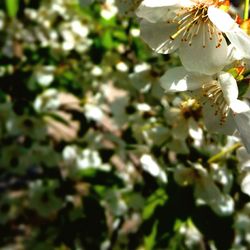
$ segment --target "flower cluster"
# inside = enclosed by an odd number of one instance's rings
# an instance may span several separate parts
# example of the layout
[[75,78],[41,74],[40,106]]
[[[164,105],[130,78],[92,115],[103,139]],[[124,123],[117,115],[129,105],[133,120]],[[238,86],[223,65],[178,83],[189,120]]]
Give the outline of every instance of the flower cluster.
[[141,36],[144,40],[156,53],[169,54],[177,51],[182,65],[178,67],[169,69],[161,78],[161,85],[166,92],[170,92],[191,91],[193,97],[197,99],[202,107],[205,123],[208,129],[214,132],[218,132],[229,135],[238,133],[242,139],[244,145],[250,154],[250,139],[248,133],[250,126],[250,108],[247,102],[239,99],[239,85],[248,84],[242,81],[247,75],[247,62],[250,57],[250,37],[226,11],[229,10],[228,1],[212,0],[207,1],[199,0],[183,0],[163,1],[143,0],[135,13],[141,18],[140,26]]
[[[0,3],[0,188],[0,249],[79,249],[119,250],[124,249],[248,249],[250,242],[250,202],[250,156],[242,145],[240,137],[209,133],[206,128],[226,134],[232,134],[237,128],[246,146],[248,145],[248,106],[249,94],[247,81],[250,62],[247,49],[248,37],[234,21],[227,31],[222,31],[210,17],[206,19],[206,12],[229,9],[224,2],[161,0],[150,1],[134,0],[68,0],[14,1],[5,0]],[[157,27],[148,38],[157,40],[159,35],[164,36],[162,44],[153,46],[154,51],[166,53],[162,55],[152,52],[141,38],[136,15],[143,16],[147,11],[150,21],[142,17],[142,27]],[[168,36],[159,29],[161,25],[172,30]],[[172,53],[166,56],[168,46],[173,46]],[[241,10],[230,8],[230,15]],[[161,20],[161,15],[168,16],[167,22]],[[248,28],[246,21],[239,26]],[[147,35],[142,28],[141,36]],[[192,14],[197,21],[192,22]],[[185,55],[191,58],[185,61]],[[222,15],[229,15],[223,10]]]

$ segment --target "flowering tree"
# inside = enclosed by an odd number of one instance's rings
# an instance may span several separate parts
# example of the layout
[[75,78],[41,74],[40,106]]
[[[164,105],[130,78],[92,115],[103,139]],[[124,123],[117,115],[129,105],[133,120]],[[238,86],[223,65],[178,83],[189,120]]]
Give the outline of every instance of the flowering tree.
[[249,2],[201,0],[55,0],[27,1],[5,0],[0,3],[0,144],[0,249],[61,250],[72,249],[158,249],[250,249],[249,197],[250,193],[250,142],[249,75],[250,45],[248,11]]

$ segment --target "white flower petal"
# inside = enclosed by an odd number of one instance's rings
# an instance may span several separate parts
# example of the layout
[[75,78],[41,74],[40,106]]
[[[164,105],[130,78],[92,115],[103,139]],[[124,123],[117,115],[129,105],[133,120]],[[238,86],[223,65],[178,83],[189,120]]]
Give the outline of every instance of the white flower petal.
[[175,5],[178,5],[180,9],[181,8],[186,7],[190,7],[194,5],[195,3],[191,0],[160,0],[154,1],[156,0],[146,0],[142,1],[141,5],[145,5],[144,6],[153,8],[156,7],[171,7]]
[[171,150],[172,150],[177,153],[182,154],[189,154],[189,149],[184,139],[180,140],[175,139],[173,140],[169,142],[168,141],[167,147]]
[[140,161],[142,165],[142,168],[147,172],[151,174],[152,176],[157,177],[159,174],[161,170],[158,164],[150,155],[146,154],[145,154],[141,157]]
[[221,45],[217,48],[218,42],[215,32],[211,41],[208,35],[205,36],[205,41],[202,33],[202,26],[198,35],[193,37],[191,46],[186,42],[181,42],[179,53],[181,61],[184,67],[189,71],[194,72],[198,72],[201,74],[212,75],[222,70],[225,65],[227,57],[227,44],[224,38],[222,37]]
[[180,167],[178,166],[174,171],[174,178],[177,183],[182,186],[186,186],[192,184],[195,180],[195,173],[194,169],[185,167]]
[[196,175],[197,180],[196,178],[194,194],[197,204],[204,204],[204,203],[210,206],[214,211],[215,212],[220,215],[228,215],[232,213],[234,209],[234,204],[233,200],[230,196],[223,193],[221,191],[215,184],[213,179],[212,178],[208,173],[204,171],[198,170],[199,172],[199,176]]
[[244,177],[241,182],[241,188],[242,192],[250,196],[250,173],[247,173]]
[[170,37],[175,30],[177,29],[177,25],[171,25],[167,23],[151,23],[145,20],[143,20],[140,25],[141,36],[146,43],[154,50],[159,53],[163,53],[166,54],[170,53],[174,51],[179,47],[180,42],[181,41],[177,39],[175,40],[171,40]]
[[188,123],[183,119],[184,120],[179,119],[179,121],[178,121],[174,124],[173,125],[172,132],[172,136],[177,139],[180,140],[185,140],[188,136]]
[[238,27],[230,31],[226,32],[226,35],[230,41],[233,45],[234,46],[241,52],[244,57],[249,59],[250,57],[250,36],[247,35],[243,30]]
[[244,57],[244,55],[237,49],[236,49],[231,43],[228,47],[227,63],[227,65],[228,65],[236,61],[242,60]]
[[177,67],[169,70],[161,77],[160,82],[161,82],[161,86],[168,92],[174,92],[181,91],[194,90],[200,88],[204,82],[212,80],[211,79],[211,77],[207,76],[202,76],[196,75],[185,70],[184,67]]
[[238,167],[240,171],[243,171],[250,167],[250,154],[248,154],[248,153],[244,147],[239,147],[241,148],[237,149],[236,154],[238,161],[239,159],[239,163]]
[[203,106],[203,110],[204,121],[206,128],[211,132],[216,132],[227,135],[231,135],[234,133],[236,129],[236,125],[234,121],[233,116],[231,112],[229,113],[227,118],[225,122],[223,123],[221,123],[221,116],[217,114],[215,116],[216,110],[215,106],[211,105],[213,104],[208,102]]
[[233,111],[233,112],[237,113],[241,113],[246,112],[250,110],[249,106],[244,102],[243,101],[236,99],[238,100],[236,100],[232,102],[231,101],[230,107]]
[[208,9],[208,16],[211,21],[219,30],[223,32],[227,32],[234,29],[234,28],[238,27],[238,25],[231,17],[231,16],[222,10],[218,8],[211,6]]
[[158,1],[152,0],[144,0],[141,4],[142,6],[151,7],[149,8],[160,7],[166,7],[170,8],[168,7],[175,5],[179,3],[179,0],[156,0]]
[[141,157],[140,161],[142,165],[143,170],[147,172],[153,176],[154,177],[159,177],[165,184],[167,181],[167,176],[166,174],[161,168],[158,164],[152,157],[153,156],[147,155],[149,154],[145,154]]
[[183,8],[191,7],[195,5],[196,4],[195,1],[191,0],[179,0],[179,6]]
[[195,183],[194,195],[196,198],[197,199],[201,200],[209,205],[214,203],[220,199],[221,193],[217,186],[214,183],[211,177],[207,174],[205,176],[205,174],[198,177]]
[[195,140],[199,140],[198,141],[202,140],[203,136],[203,132],[201,128],[200,128],[198,123],[192,118],[191,117],[188,121],[189,129],[189,133],[191,137]]
[[221,72],[219,73],[218,74],[218,81],[221,86],[223,93],[225,99],[229,105],[236,100],[237,100],[238,96],[238,90],[237,83],[233,76],[229,73],[225,72]]
[[220,199],[218,200],[214,200],[210,205],[211,207],[214,211],[216,213],[219,215],[225,216],[226,215],[231,215],[233,213],[234,209],[234,202],[233,198],[229,195],[227,195],[221,194]]
[[233,116],[238,130],[243,143],[247,150],[249,154],[250,152],[250,132],[249,134],[250,128],[250,111],[246,111],[248,112],[244,112],[237,114],[236,114]]
[[168,20],[169,19],[174,17],[176,13],[174,12],[180,8],[180,6],[178,6],[179,1],[177,0],[160,0],[158,1],[146,0],[141,3],[141,4],[136,11],[136,15],[139,17],[146,19],[147,21],[155,23],[156,22],[164,22]]

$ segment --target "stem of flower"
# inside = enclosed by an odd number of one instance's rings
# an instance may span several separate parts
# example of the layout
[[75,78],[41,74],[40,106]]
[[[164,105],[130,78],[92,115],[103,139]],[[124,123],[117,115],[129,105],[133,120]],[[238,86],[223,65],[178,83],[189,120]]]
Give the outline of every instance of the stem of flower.
[[244,20],[247,20],[249,16],[249,0],[245,0],[244,13]]
[[217,154],[209,158],[207,162],[210,163],[216,162],[220,160],[222,158],[228,153],[233,151],[242,146],[242,144],[240,143],[235,143],[235,144],[225,150],[223,150]]

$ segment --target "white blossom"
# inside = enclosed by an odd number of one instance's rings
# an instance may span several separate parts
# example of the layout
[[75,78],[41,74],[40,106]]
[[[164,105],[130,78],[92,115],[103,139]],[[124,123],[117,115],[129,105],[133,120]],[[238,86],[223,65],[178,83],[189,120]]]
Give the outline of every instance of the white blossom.
[[250,155],[246,150],[246,149],[242,147],[237,150],[237,157],[239,161],[238,168],[239,174],[240,172],[239,179],[239,183],[241,187],[242,192],[250,196]]
[[193,185],[194,189],[194,197],[195,195],[197,205],[202,205],[206,204],[210,206],[214,211],[216,213],[220,215],[231,215],[234,210],[234,202],[232,198],[228,194],[224,193],[218,188],[214,182],[212,177],[208,171],[203,167],[199,164],[193,164],[195,165],[189,168],[183,167],[179,167],[175,170],[174,175],[175,180],[178,184],[182,186]]
[[223,1],[208,0],[210,1],[198,0],[162,0],[158,1],[152,0],[144,0],[139,7],[137,11],[137,16],[142,18],[140,26],[142,38],[148,43],[151,48],[157,52],[167,54],[171,53],[178,49],[181,61],[183,65],[187,70],[201,73],[211,75],[222,69],[227,56],[227,42],[223,35],[224,34],[236,48],[243,53],[246,57],[250,58],[250,38],[228,14],[219,8]]
[[157,177],[163,181],[163,182],[167,182],[167,178],[166,174],[161,168],[158,164],[152,157],[153,156],[147,155],[149,154],[144,154],[141,158],[140,160],[142,165],[143,169],[151,175],[155,177]]
[[169,70],[161,77],[162,87],[168,92],[174,92],[190,90],[190,91],[199,90],[195,93],[203,106],[203,110],[205,123],[208,129],[214,132],[219,132],[225,134],[233,134],[237,128],[238,129],[244,144],[250,152],[250,141],[248,132],[250,127],[250,108],[246,103],[238,99],[238,88],[237,83],[233,76],[230,73],[221,71],[211,76],[193,73],[189,72],[182,67],[177,67]]

